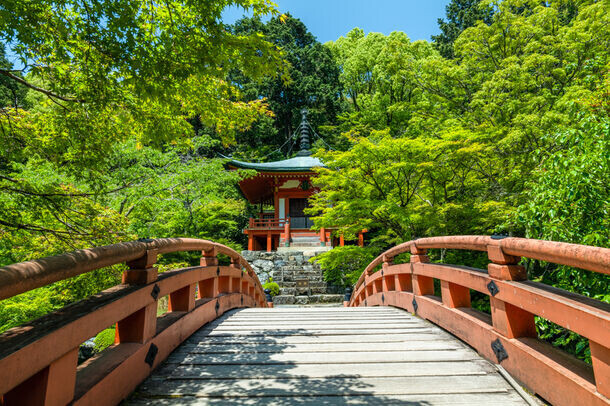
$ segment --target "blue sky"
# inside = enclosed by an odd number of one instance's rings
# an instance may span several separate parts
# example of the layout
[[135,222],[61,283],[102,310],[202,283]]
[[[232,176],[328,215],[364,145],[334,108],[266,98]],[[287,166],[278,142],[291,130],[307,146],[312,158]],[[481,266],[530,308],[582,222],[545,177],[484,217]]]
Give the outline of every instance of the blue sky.
[[[322,43],[342,37],[353,28],[358,26],[366,32],[379,32],[387,34],[393,31],[404,31],[413,40],[425,39],[430,41],[430,36],[439,33],[437,18],[445,18],[445,7],[450,0],[274,0],[282,13],[290,12],[292,16],[300,19],[318,39]],[[226,10],[223,16],[224,23],[232,23],[243,15],[243,9],[233,8]]]

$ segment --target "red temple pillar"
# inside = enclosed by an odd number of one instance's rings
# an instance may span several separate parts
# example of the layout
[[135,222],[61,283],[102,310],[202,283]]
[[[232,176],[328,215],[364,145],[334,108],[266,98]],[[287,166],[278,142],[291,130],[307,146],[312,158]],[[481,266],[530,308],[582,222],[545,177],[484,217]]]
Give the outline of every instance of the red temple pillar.
[[286,218],[284,234],[285,234],[285,246],[288,247],[290,242],[290,222],[289,218]]

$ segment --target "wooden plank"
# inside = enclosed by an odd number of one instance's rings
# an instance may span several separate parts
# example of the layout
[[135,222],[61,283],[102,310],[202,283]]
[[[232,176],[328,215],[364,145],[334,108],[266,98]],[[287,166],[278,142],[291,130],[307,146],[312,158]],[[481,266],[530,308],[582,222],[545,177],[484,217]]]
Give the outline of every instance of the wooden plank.
[[434,376],[483,375],[495,372],[494,366],[484,361],[476,360],[462,362],[431,362],[409,363],[357,363],[335,364],[326,365],[322,368],[317,364],[309,364],[303,363],[292,365],[288,368],[285,364],[273,364],[258,366],[254,368],[236,368],[232,365],[187,365],[167,364],[159,370],[156,374],[166,379],[180,378],[185,379],[269,378],[301,378],[350,377],[354,378],[365,377],[404,376]]
[[377,343],[391,342],[439,340],[456,339],[444,331],[440,333],[429,329],[422,332],[410,332],[398,334],[370,334],[366,335],[354,334],[331,334],[315,336],[303,335],[276,335],[272,336],[263,334],[257,335],[226,335],[212,336],[205,334],[200,334],[196,333],[185,341],[185,345],[196,343],[217,344],[217,345],[234,343],[253,344],[298,344],[321,343],[359,343],[365,341],[373,346]]
[[205,329],[200,331],[210,336],[226,336],[230,337],[247,336],[285,336],[289,335],[296,336],[301,336],[305,335],[309,336],[316,335],[320,336],[327,335],[347,335],[358,336],[363,335],[396,334],[403,334],[429,332],[435,331],[429,327],[414,327],[412,328],[396,328],[389,331],[382,328],[361,330],[347,329],[338,329],[330,330],[312,329],[306,330],[296,329],[292,329],[246,330],[248,329],[241,330],[237,329],[227,330],[215,330]]
[[286,353],[299,352],[346,352],[369,351],[412,351],[445,350],[465,348],[465,345],[458,341],[454,340],[441,340],[415,341],[406,341],[384,342],[372,344],[367,342],[343,343],[311,343],[291,344],[293,345],[272,343],[264,344],[259,343],[249,344],[242,343],[216,344],[209,344],[204,342],[197,344],[184,344],[177,350],[173,353],[234,353],[238,354],[249,353],[275,353],[282,352]]
[[385,362],[389,363],[398,362],[452,361],[463,361],[479,359],[478,355],[470,349],[459,349],[453,350],[405,351],[381,351],[377,352],[369,351],[347,352],[336,353],[328,352],[286,353],[253,353],[245,355],[236,356],[236,354],[186,354],[174,353],[168,358],[168,362],[186,364],[229,364],[238,365],[288,363],[312,363],[325,364],[359,362]]
[[[479,405],[512,406],[524,405],[523,400],[514,392],[508,393],[462,394],[426,394],[404,395],[377,395],[341,396],[304,396],[297,394],[290,397],[280,397],[230,398],[230,405],[257,406],[262,406],[284,404],[292,404],[308,406],[333,405],[377,406],[385,404],[440,406],[459,405]],[[155,404],[159,406],[175,406],[182,405],[193,406],[226,405],[229,400],[225,398],[193,397],[161,398],[140,398],[130,399],[126,404],[136,406]]]
[[398,322],[405,321],[416,321],[420,322],[422,321],[410,317],[400,316],[384,316],[374,317],[352,316],[353,317],[346,316],[345,317],[339,316],[330,316],[312,317],[307,317],[232,317],[222,321],[214,322],[215,324],[226,323],[230,324],[243,323],[282,322],[295,322],[300,321],[305,322],[328,321],[394,321]]
[[325,330],[329,331],[336,330],[381,330],[390,331],[394,329],[402,329],[412,327],[428,327],[423,323],[412,322],[390,323],[327,323],[322,322],[314,323],[294,323],[278,324],[272,323],[243,325],[239,323],[227,325],[222,324],[215,326],[207,326],[206,329],[217,331],[224,331],[228,330],[239,331],[268,330],[279,330],[283,329],[294,330]]
[[147,381],[139,388],[139,392],[149,395],[180,396],[188,395],[193,396],[235,397],[246,396],[252,397],[265,396],[277,396],[306,393],[310,396],[330,396],[340,394],[366,395],[378,394],[383,395],[451,393],[455,394],[476,393],[507,393],[512,389],[503,378],[497,375],[485,375],[474,378],[470,376],[397,377],[345,378],[341,377],[317,379],[212,379],[203,381],[186,379],[182,380],[164,380],[160,382],[151,380]]

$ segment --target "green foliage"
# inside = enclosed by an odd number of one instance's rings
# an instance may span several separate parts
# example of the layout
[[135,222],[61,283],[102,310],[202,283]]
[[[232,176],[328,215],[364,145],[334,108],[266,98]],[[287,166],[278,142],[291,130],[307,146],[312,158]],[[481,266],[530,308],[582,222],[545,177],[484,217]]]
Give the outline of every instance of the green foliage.
[[94,339],[94,352],[98,353],[102,351],[108,347],[114,344],[115,338],[115,332],[116,334],[115,328],[110,328],[103,330],[99,333],[98,333]]
[[270,293],[272,297],[279,295],[280,291],[280,289],[279,285],[270,278],[270,280],[264,284],[263,285],[263,290],[269,289],[271,291]]
[[[536,180],[528,184],[530,200],[518,208],[516,222],[524,227],[526,236],[530,237],[598,246],[609,247],[610,234],[610,130],[610,77],[606,76],[605,82],[576,117],[573,128],[550,135],[560,148],[550,153],[541,150],[537,151],[541,163],[534,173]],[[528,270],[531,279],[610,303],[608,291],[610,277],[588,271],[534,261],[529,261]],[[536,321],[540,337],[590,363],[590,352],[586,339],[539,316]]]
[[[289,14],[285,14],[263,23],[259,18],[244,18],[236,22],[232,28],[233,32],[240,34],[262,33],[268,40],[281,49],[288,64],[287,74],[274,77],[270,76],[260,81],[249,79],[240,72],[235,74],[233,79],[238,83],[246,100],[264,97],[274,115],[274,118],[263,117],[257,121],[251,129],[238,135],[238,144],[235,152],[251,160],[271,153],[283,144],[295,131],[301,120],[300,110],[305,107],[309,109],[308,119],[316,129],[319,125],[333,123],[341,108],[340,99],[339,69],[329,49],[316,40],[303,23]],[[276,152],[271,158],[281,159],[282,155]],[[289,152],[290,141],[282,151]]]
[[447,21],[439,18],[438,23],[441,33],[431,37],[440,54],[444,57],[450,59],[454,58],[454,52],[453,45],[455,41],[464,30],[475,25],[480,21],[486,24],[491,24],[493,15],[493,8],[486,2],[479,0],[451,0],[446,7],[446,13]]
[[30,291],[14,297],[0,301],[0,333],[10,328],[20,325],[26,321],[40,317],[60,307],[54,299],[52,292],[48,286]]
[[357,281],[365,267],[374,259],[374,248],[368,247],[349,246],[337,247],[329,251],[319,254],[309,260],[318,263],[322,268],[326,282],[332,285],[345,287],[354,285]]
[[[201,144],[188,119],[194,117],[212,128],[223,143],[231,142],[236,131],[245,129],[268,109],[260,99],[243,100],[239,88],[227,79],[230,72],[238,68],[245,76],[255,78],[282,72],[284,64],[276,47],[257,34],[231,34],[220,20],[221,11],[228,5],[238,5],[251,10],[257,15],[274,11],[272,4],[264,0],[169,1],[161,3],[122,0],[110,2],[81,1],[53,2],[10,1],[0,5],[0,40],[8,43],[27,73],[23,78],[14,73],[3,58],[0,64],[1,88],[10,90],[28,88],[27,102],[6,108],[0,116],[0,224],[4,247],[24,247],[2,255],[0,263],[8,263],[25,259],[21,253],[39,256],[87,246],[132,239],[121,203],[133,207],[131,196],[160,192],[149,187],[153,177],[169,167],[179,171],[176,176],[197,176],[197,166],[209,168],[185,155]],[[112,199],[118,195],[121,200],[114,206]]]
[[373,230],[381,228],[383,232],[374,239],[386,245],[395,244],[418,236],[454,233],[459,230],[465,233],[484,233],[494,228],[507,212],[504,203],[483,200],[487,191],[479,174],[472,169],[477,158],[476,153],[481,149],[459,134],[451,133],[442,138],[433,139],[417,138],[404,138],[394,139],[383,133],[373,131],[371,137],[357,139],[350,151],[318,153],[328,167],[319,169],[316,183],[322,190],[311,199],[312,207],[309,212],[317,214],[315,218],[317,228],[337,226],[347,239],[353,239],[358,231],[365,229]]
[[[608,247],[610,238],[610,144],[610,76],[606,76],[604,82],[582,110],[574,119],[574,128],[550,135],[556,145],[561,146],[556,151],[548,152],[540,150],[538,154],[541,163],[534,173],[534,181],[530,182],[528,190],[531,200],[519,207],[516,221],[523,226],[528,237]],[[531,262],[529,268],[530,277],[545,283],[607,301],[609,296],[610,277],[586,271],[536,262]]]
[[[459,234],[485,234],[507,232],[519,236],[607,246],[610,228],[609,207],[608,83],[603,74],[608,70],[610,42],[610,4],[606,2],[539,1],[508,0],[491,2],[453,1],[448,8],[448,22],[441,22],[444,31],[434,40],[441,55],[427,43],[412,43],[401,33],[364,35],[358,28],[329,45],[340,66],[344,94],[349,106],[336,127],[350,144],[346,151],[317,152],[328,168],[320,169],[316,182],[323,190],[313,198],[310,213],[315,215],[316,227],[337,225],[349,240],[359,229],[367,228],[378,253],[392,245],[416,237]],[[528,265],[530,279],[607,301],[608,276],[531,261]],[[541,337],[587,360],[584,339],[540,319],[537,323]],[[433,260],[484,267],[484,261],[464,252],[433,252]],[[473,304],[486,311],[486,298],[475,298]]]
[[[0,74],[0,108],[6,108],[10,107],[15,108],[25,108],[27,104],[26,100],[27,88],[18,82]],[[12,65],[7,58],[4,44],[0,43],[0,70],[8,70],[12,69]],[[23,77],[20,73],[16,72],[14,74],[19,78]]]
[[[215,142],[232,143],[235,133],[246,129],[260,116],[270,113],[261,98],[247,99],[228,77],[236,68],[246,77],[254,79],[282,73],[286,66],[277,47],[258,34],[232,34],[219,19],[225,6],[238,5],[258,15],[275,12],[273,4],[265,0],[166,1],[161,4],[137,0],[105,2],[87,1],[11,1],[0,3],[0,43],[10,44],[10,52],[18,58],[22,75],[0,54],[0,143],[0,265],[143,237],[187,236],[213,239],[236,246],[244,239],[239,229],[245,222],[244,206],[234,187],[241,174],[224,172],[221,159],[205,159],[200,152]],[[92,272],[0,302],[0,325],[3,330],[119,283],[120,268]],[[213,129],[213,135],[194,132],[193,118]],[[190,259],[186,256],[168,260],[178,262]]]
[[334,42],[326,44],[331,50],[341,68],[340,80],[343,88],[343,93],[351,108],[341,116],[343,123],[338,128],[347,135],[356,134],[368,135],[371,129],[382,130],[389,126],[393,135],[407,131],[406,125],[413,113],[413,108],[421,95],[418,83],[418,74],[419,66],[424,59],[438,56],[432,45],[424,41],[411,42],[403,32],[394,32],[387,36],[377,33],[364,34],[361,29],[356,28]]

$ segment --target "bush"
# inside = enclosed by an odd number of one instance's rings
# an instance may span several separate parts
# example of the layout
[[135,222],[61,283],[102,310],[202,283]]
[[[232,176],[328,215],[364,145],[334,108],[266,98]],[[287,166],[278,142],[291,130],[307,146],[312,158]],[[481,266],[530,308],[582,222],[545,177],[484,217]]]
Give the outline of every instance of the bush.
[[345,286],[353,286],[357,281],[364,269],[375,257],[373,250],[375,248],[368,247],[348,246],[336,247],[331,250],[318,255],[309,261],[319,263],[323,271],[325,280],[332,285],[347,287]]
[[115,338],[115,327],[103,330],[97,334],[94,340],[95,345],[94,348],[94,353],[98,353],[102,351],[108,347],[114,344]]
[[263,287],[264,290],[268,289],[271,291],[270,293],[272,297],[279,295],[280,291],[280,289],[279,285],[271,280],[270,281],[264,284]]

